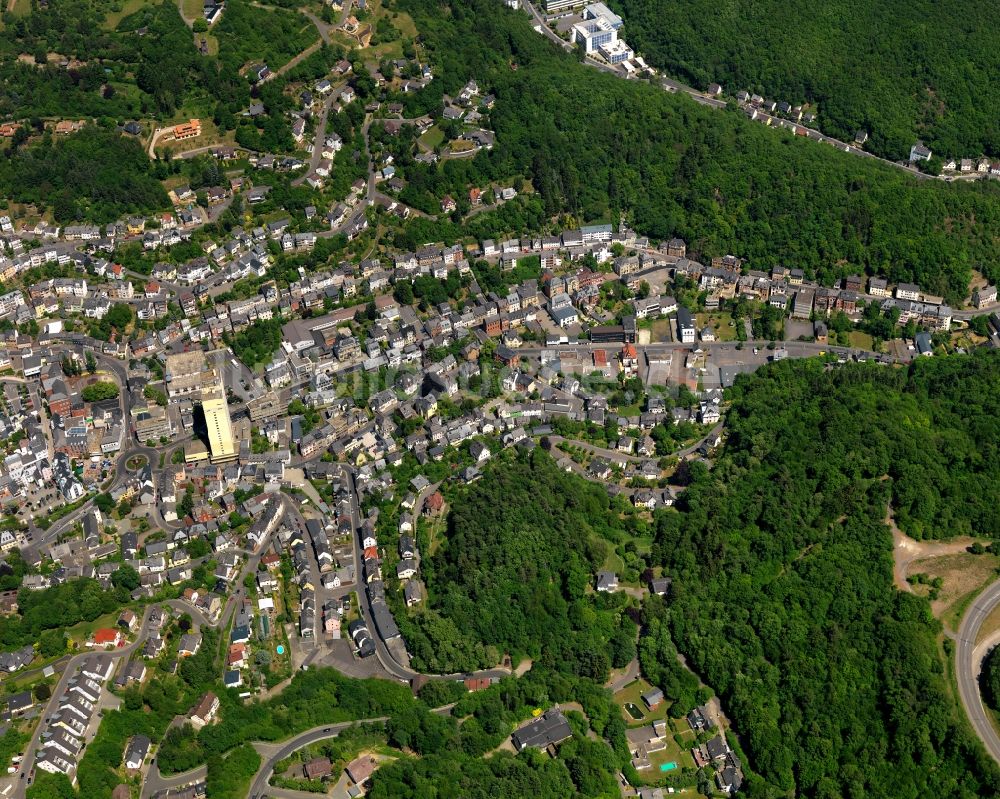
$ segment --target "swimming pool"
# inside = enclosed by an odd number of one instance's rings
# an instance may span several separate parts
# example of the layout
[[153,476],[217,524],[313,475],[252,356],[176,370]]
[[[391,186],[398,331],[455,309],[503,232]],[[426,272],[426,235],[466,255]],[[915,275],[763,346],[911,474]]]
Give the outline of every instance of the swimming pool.
[[276,652],[280,655],[284,654],[285,648],[284,650],[284,646],[279,644],[276,648]]
[[661,765],[659,770],[662,772],[668,772],[673,770],[677,768],[678,764],[675,762],[668,762]]

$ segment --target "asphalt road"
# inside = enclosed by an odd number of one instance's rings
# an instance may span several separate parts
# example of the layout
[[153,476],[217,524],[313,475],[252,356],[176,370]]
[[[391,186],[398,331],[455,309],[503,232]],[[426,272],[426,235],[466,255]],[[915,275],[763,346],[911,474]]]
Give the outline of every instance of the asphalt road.
[[323,101],[320,112],[317,114],[315,123],[312,155],[303,174],[293,179],[292,185],[301,185],[309,176],[314,174],[321,161],[326,136],[328,115],[331,107],[337,96],[331,91],[330,95]]
[[[77,669],[82,662],[100,650],[90,650],[70,658],[49,700],[40,716],[31,740],[25,750],[23,758],[12,778],[14,787],[10,795],[16,799],[25,795],[28,779],[22,779],[20,775],[29,773],[34,767],[36,753],[39,747],[42,731],[46,728],[45,719],[53,715],[56,711],[63,696],[69,681],[76,673]],[[155,605],[150,605],[145,610],[139,632],[132,644],[104,653],[116,661],[128,657],[143,645],[149,634],[149,615]]]
[[319,741],[336,737],[342,731],[357,724],[386,721],[387,717],[376,718],[333,724],[311,729],[294,737],[284,744],[280,750],[263,762],[252,784],[248,796],[253,797],[258,796],[267,792],[268,786],[275,764],[289,756],[299,749]]
[[[372,635],[376,648],[376,655],[385,670],[394,677],[405,683],[422,674],[400,663],[394,657],[382,638],[374,621],[370,601],[363,585],[359,581],[357,592],[360,613]],[[348,466],[343,465],[350,477],[352,516],[352,521],[355,532],[353,537],[354,543],[356,570],[360,581],[363,561],[358,532],[361,522],[354,471]],[[510,675],[509,669],[488,669],[467,674],[459,673],[441,675],[433,674],[421,675],[431,679],[457,679],[470,677],[499,679]]]
[[989,753],[996,761],[1000,763],[1000,738],[986,710],[980,693],[978,680],[982,658],[985,654],[985,647],[977,651],[976,641],[981,625],[994,609],[1000,606],[1000,579],[988,587],[972,604],[965,613],[959,628],[956,655],[956,671],[961,701],[971,725]]
[[[300,734],[290,739],[282,745],[280,749],[264,761],[252,784],[248,795],[251,799],[267,792],[268,786],[275,764],[289,756],[299,749],[319,741],[336,737],[342,731],[356,725],[383,722],[389,717],[379,717],[332,724],[321,727],[316,727]],[[446,706],[434,709],[433,713],[444,715],[450,712],[453,705]]]
[[205,780],[207,775],[207,765],[202,765],[189,771],[174,775],[164,777],[159,773],[155,758],[142,782],[141,799],[147,799],[168,790],[182,787]]
[[[738,351],[736,342],[717,342],[688,343],[672,342],[662,342],[635,345],[638,351],[659,354],[676,351],[688,351],[698,348],[709,355],[719,352]],[[855,353],[874,354],[867,351],[813,342],[793,341],[776,342],[776,348],[784,349],[791,358],[816,356],[823,352],[850,357]],[[577,350],[614,349],[616,345],[583,341],[546,347],[536,346],[523,346],[518,349],[519,354],[538,357],[543,350]],[[757,357],[763,360],[773,355],[773,351],[765,349],[766,341],[744,341],[742,350],[749,358],[755,346],[760,350]]]

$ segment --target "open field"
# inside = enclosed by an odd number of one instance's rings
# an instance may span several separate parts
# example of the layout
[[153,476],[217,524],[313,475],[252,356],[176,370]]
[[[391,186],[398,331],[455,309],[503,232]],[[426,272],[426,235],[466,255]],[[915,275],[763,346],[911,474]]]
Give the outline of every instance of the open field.
[[872,337],[867,333],[860,331],[851,331],[848,335],[850,346],[856,348],[870,350],[872,346]]
[[[940,579],[942,584],[931,604],[932,611],[936,617],[940,618],[954,605],[971,593],[977,593],[995,578],[999,560],[991,554],[974,555],[968,552],[916,560],[910,564],[909,575],[926,574],[931,580]],[[923,585],[914,585],[914,592],[927,596],[930,587]]]
[[153,5],[153,0],[124,0],[124,2],[115,3],[103,22],[101,27],[106,30],[115,30],[121,21],[123,19],[137,12],[144,7],[148,5]]
[[182,16],[188,24],[192,22],[203,14],[203,0],[180,0],[180,10]]
[[672,320],[665,318],[655,319],[651,324],[650,333],[650,340],[652,343],[661,342],[669,342],[673,341],[672,334]]

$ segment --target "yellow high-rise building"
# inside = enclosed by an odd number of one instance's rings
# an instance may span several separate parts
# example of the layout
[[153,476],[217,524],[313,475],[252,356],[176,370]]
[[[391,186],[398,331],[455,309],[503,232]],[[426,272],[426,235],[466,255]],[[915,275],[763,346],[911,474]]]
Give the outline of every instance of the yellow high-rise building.
[[[239,455],[227,403],[223,370],[229,357],[225,349],[207,352],[195,351],[169,355],[166,360],[165,377],[168,394],[171,398],[188,396],[196,404],[200,403],[205,418],[209,450],[208,455],[213,462],[231,460]],[[203,448],[201,458],[205,457]]]
[[202,408],[204,413],[209,441],[210,454],[213,462],[235,458],[238,455],[225,393],[220,383],[216,391],[202,390]]

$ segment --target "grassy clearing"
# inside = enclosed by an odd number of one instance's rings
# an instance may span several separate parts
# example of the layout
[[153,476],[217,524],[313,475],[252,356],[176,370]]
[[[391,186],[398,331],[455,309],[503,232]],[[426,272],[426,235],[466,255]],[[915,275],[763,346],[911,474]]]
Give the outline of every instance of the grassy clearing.
[[851,331],[848,335],[849,345],[854,348],[870,350],[872,346],[872,338],[869,334],[859,331]]
[[123,19],[137,12],[144,7],[153,4],[154,0],[125,0],[125,2],[121,3],[119,8],[113,8],[109,12],[101,26],[105,30],[115,30],[121,21]]
[[74,641],[79,643],[82,650],[85,646],[87,641],[97,629],[115,627],[119,615],[118,611],[100,616],[92,621],[85,621],[64,629],[71,642]]
[[181,0],[180,5],[180,10],[183,18],[188,22],[192,22],[199,17],[203,15],[203,0]]
[[[952,629],[956,629],[970,601],[995,578],[1000,559],[990,554],[974,555],[966,552],[919,559],[910,564],[908,575],[925,574],[931,579],[941,579],[941,585],[931,603],[932,613]],[[924,596],[932,594],[929,585],[913,585],[914,592]]]
[[652,321],[650,332],[651,336],[650,340],[654,343],[659,342],[668,342],[672,341],[671,332],[671,319],[662,318]]
[[392,24],[401,33],[404,38],[417,39],[417,31],[415,23],[408,13],[402,12],[389,12],[379,8],[383,15],[389,16]]
[[991,637],[1000,630],[1000,607],[995,609],[985,618],[980,627],[976,640],[977,645],[983,641]]
[[619,575],[621,574],[625,567],[624,561],[614,550],[610,550],[602,566],[602,570],[611,571]]
[[12,0],[12,2],[4,6],[16,17],[24,17],[31,13],[31,0]]
[[207,53],[210,56],[217,56],[219,52],[219,43],[216,37],[209,33],[204,33],[200,34],[194,34],[195,47],[200,47],[200,41],[203,37],[206,43]]
[[444,140],[444,133],[436,124],[422,134],[418,140],[419,144],[428,150],[433,150],[441,145]]

